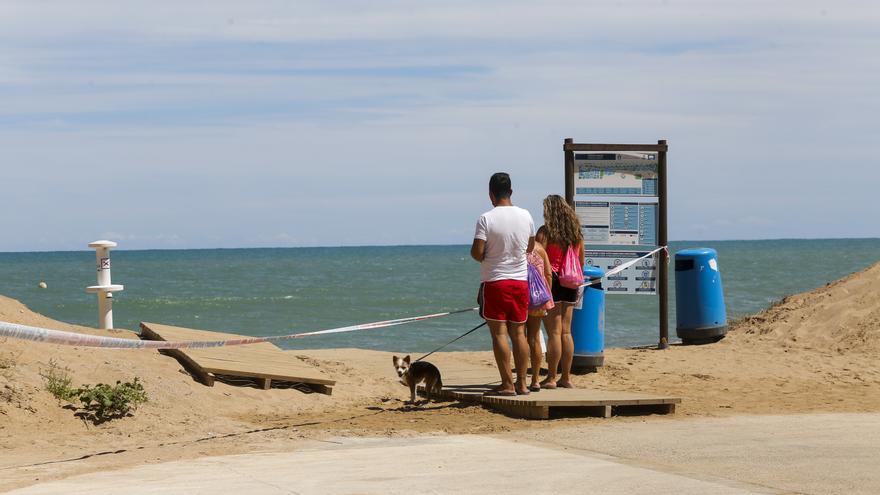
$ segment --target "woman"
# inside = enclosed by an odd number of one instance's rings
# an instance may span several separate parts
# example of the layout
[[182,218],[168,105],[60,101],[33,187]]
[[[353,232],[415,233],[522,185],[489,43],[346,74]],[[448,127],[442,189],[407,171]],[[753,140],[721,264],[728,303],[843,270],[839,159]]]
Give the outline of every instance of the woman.
[[[546,250],[552,270],[552,294],[555,305],[543,320],[548,334],[547,351],[548,375],[540,384],[542,388],[551,389],[558,387],[573,388],[570,375],[574,351],[574,345],[571,333],[571,323],[574,306],[578,299],[578,289],[564,287],[560,284],[558,275],[562,268],[565,256],[569,248],[576,249],[582,268],[584,261],[584,245],[579,221],[574,211],[560,195],[550,195],[543,200],[544,220],[547,230],[547,239]],[[561,367],[561,377],[557,377],[557,371]]]

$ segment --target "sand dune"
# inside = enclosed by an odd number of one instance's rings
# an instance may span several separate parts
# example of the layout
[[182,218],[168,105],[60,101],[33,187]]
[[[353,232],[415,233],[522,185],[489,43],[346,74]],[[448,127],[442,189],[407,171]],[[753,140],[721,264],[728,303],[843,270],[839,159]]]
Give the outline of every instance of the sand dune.
[[833,351],[839,353],[877,353],[880,349],[880,263],[827,285],[816,290],[787,297],[779,303],[757,315],[743,319],[735,325],[736,330],[741,333],[771,338],[777,343],[784,346]]
[[[513,419],[472,406],[435,405],[417,410],[403,406],[408,391],[397,382],[390,365],[391,352],[339,349],[290,352],[320,366],[338,381],[332,397],[293,390],[259,390],[220,383],[208,389],[188,376],[174,359],[149,351],[74,348],[0,338],[0,489],[87,471],[163,460],[259,450],[288,450],[301,439],[322,439],[337,435],[408,435],[416,433],[483,433],[522,428],[545,428],[599,420],[583,418],[541,422]],[[605,366],[597,373],[575,377],[577,386],[655,392],[682,396],[683,402],[676,417],[763,413],[880,411],[880,264],[810,292],[791,296],[770,309],[735,323],[727,338],[716,344],[692,347],[674,346],[666,351],[607,349]],[[75,385],[141,378],[151,399],[132,416],[96,426],[82,422],[44,391],[39,373],[51,360],[70,369]],[[98,335],[105,332],[58,322],[33,312],[19,302],[0,296],[0,320]],[[441,353],[430,359],[442,369],[463,365],[492,365],[491,353]],[[55,462],[108,451],[120,452],[73,462]],[[642,421],[646,418],[615,418],[610,421]],[[112,335],[137,338],[128,331]],[[661,416],[648,421],[670,421]]]

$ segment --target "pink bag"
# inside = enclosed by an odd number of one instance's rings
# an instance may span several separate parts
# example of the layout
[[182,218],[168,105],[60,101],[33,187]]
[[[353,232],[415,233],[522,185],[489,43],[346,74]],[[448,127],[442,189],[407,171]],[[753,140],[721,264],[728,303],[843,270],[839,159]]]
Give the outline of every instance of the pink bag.
[[572,289],[578,289],[584,282],[583,270],[581,266],[579,254],[575,246],[569,246],[562,263],[561,269],[558,275],[561,286]]

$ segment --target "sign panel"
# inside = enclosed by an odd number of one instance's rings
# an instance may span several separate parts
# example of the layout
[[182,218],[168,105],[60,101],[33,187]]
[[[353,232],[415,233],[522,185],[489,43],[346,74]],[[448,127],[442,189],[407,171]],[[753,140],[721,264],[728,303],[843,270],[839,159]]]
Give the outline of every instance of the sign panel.
[[657,175],[658,161],[656,153],[629,153],[575,153],[574,201],[575,210],[580,219],[585,239],[588,244],[640,246],[656,246],[658,217]]
[[[603,282],[603,287],[606,292],[613,294],[629,294],[652,295],[656,294],[657,268],[656,254],[640,261],[616,274],[606,277]],[[586,254],[585,265],[599,267],[606,272],[628,261],[647,255],[651,251],[604,251],[587,249]]]
[[[622,263],[647,254],[658,244],[658,154],[654,152],[600,152],[574,154],[574,208],[579,218],[587,249],[586,254],[588,265],[598,266],[607,271]],[[613,276],[607,278],[604,286],[607,292],[625,294],[656,294],[656,254]],[[620,250],[625,246],[632,250]]]

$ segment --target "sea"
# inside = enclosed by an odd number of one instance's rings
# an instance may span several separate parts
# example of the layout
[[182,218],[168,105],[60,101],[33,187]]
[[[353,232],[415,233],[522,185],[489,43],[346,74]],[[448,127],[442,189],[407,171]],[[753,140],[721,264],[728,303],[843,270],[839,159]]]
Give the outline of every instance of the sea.
[[[137,331],[142,321],[256,336],[282,335],[474,307],[479,278],[479,265],[469,257],[469,245],[430,246],[411,246],[160,250],[112,250],[112,282],[126,287],[114,299],[114,327]],[[880,261],[880,239],[813,239],[801,240],[683,241],[670,243],[670,252],[693,247],[716,248],[729,320],[752,314],[791,294],[811,290]],[[60,321],[97,327],[97,296],[85,292],[85,287],[96,283],[94,251],[0,253],[0,293],[19,300],[33,310]],[[393,327],[280,341],[283,348],[358,348],[417,353],[430,351],[481,323],[476,313],[471,312]],[[606,347],[650,346],[658,342],[658,304],[656,296],[608,294],[606,305]],[[487,330],[481,329],[449,346],[445,350],[474,351],[491,349]],[[675,341],[675,313],[674,270],[670,270],[670,335]],[[47,289],[37,287],[40,281],[47,283]]]

